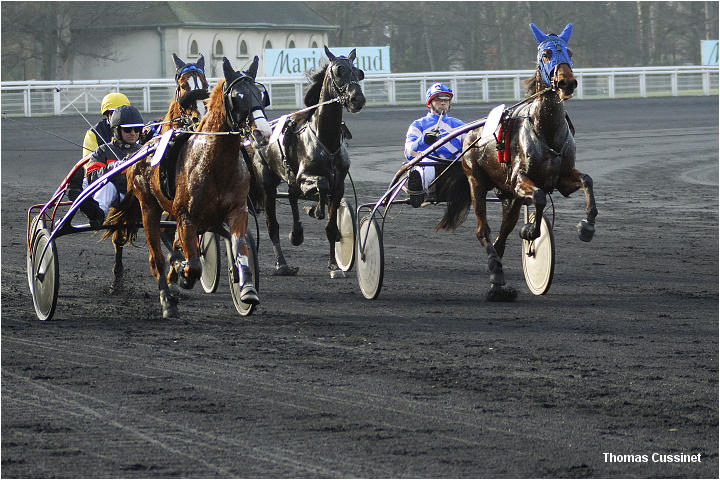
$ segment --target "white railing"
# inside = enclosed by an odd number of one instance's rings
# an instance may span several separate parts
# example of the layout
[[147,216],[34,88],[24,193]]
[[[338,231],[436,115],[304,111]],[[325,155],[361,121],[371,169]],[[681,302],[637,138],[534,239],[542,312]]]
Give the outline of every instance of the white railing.
[[[121,91],[127,95],[133,105],[141,106],[144,112],[165,112],[174,93],[175,83],[170,79],[137,79],[127,80],[1,82],[0,87],[1,110],[3,114],[20,116],[98,113],[102,97],[110,91]],[[414,105],[424,102],[425,89],[431,84],[438,81],[446,82],[455,92],[455,102],[468,103],[520,100],[526,93],[522,82],[533,74],[532,70],[499,71],[432,72],[388,74],[368,74],[361,84],[369,105]],[[579,85],[574,97],[580,99],[603,99],[660,96],[699,95],[718,95],[718,68],[709,66],[672,66],[668,67],[582,68],[574,70]],[[290,109],[303,107],[303,89],[307,82],[304,77],[258,78],[268,88],[274,108]],[[218,79],[212,77],[209,84],[214,85]]]

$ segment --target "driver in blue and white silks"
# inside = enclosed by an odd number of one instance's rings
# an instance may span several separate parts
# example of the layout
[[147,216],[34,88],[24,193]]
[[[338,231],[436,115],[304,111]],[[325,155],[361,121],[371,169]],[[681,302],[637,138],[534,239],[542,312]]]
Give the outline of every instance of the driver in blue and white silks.
[[[451,130],[461,126],[465,123],[459,119],[447,115],[454,95],[452,89],[441,83],[435,83],[426,90],[426,105],[430,111],[423,117],[416,119],[409,127],[406,134],[405,149],[406,159],[411,160]],[[409,174],[406,188],[410,196],[410,204],[415,207],[420,206],[425,199],[426,194],[432,197],[432,190],[430,186],[436,175],[434,166],[417,165]],[[456,156],[461,150],[465,135],[459,135],[434,151],[433,156],[448,160],[454,160]]]

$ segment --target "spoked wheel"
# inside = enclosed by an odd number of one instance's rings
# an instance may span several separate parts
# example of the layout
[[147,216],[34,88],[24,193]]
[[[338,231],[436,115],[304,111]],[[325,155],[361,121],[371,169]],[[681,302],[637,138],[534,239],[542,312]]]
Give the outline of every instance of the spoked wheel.
[[354,263],[355,233],[355,219],[354,208],[352,204],[343,198],[340,203],[337,214],[337,225],[341,235],[341,240],[335,243],[335,251],[336,263],[341,270],[346,272],[352,269]]
[[[536,295],[542,295],[548,292],[551,285],[554,272],[554,239],[551,226],[544,215],[541,221],[541,232],[539,237],[531,241],[522,240],[522,265],[526,283],[531,292]],[[526,223],[534,222],[535,213],[528,214],[528,208],[525,206],[525,219]]]
[[361,219],[357,239],[357,277],[360,288],[366,299],[376,299],[381,291],[384,272],[384,255],[382,233],[376,220],[366,216]]
[[220,264],[219,243],[218,236],[212,232],[205,232],[199,239],[199,256],[202,267],[202,272],[200,280],[203,290],[207,293],[214,293],[218,287],[220,275]]
[[28,260],[30,288],[37,317],[42,321],[52,318],[56,307],[59,284],[59,264],[55,242],[50,239],[50,232],[43,228],[35,236]]
[[[239,282],[234,280],[234,270],[236,267],[236,263],[232,257],[231,249],[229,241],[226,241],[226,246],[228,249],[228,276],[231,295],[236,309],[241,316],[249,316],[254,310],[257,304],[245,303],[241,301],[242,287]],[[246,239],[249,255],[248,261],[253,283],[256,289],[259,293],[259,267],[254,237],[249,231],[246,234]]]

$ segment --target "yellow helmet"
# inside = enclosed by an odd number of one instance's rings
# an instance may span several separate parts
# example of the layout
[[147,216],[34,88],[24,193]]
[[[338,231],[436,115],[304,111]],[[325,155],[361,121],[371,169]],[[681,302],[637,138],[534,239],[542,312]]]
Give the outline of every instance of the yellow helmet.
[[101,104],[101,114],[105,115],[107,111],[113,111],[117,108],[123,105],[130,105],[130,102],[127,96],[124,94],[116,92],[112,92],[103,97]]

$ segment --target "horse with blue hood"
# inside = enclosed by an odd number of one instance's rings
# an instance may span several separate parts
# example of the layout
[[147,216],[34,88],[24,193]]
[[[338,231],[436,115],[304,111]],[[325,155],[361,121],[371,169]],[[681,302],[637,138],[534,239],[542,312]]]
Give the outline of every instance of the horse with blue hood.
[[[477,220],[476,236],[487,253],[490,276],[489,301],[509,301],[517,296],[515,289],[506,285],[502,264],[506,241],[518,221],[521,206],[526,203],[535,207],[534,218],[522,226],[520,232],[521,238],[531,241],[539,237],[542,216],[547,203],[547,196],[557,189],[565,198],[582,187],[586,201],[586,218],[578,224],[579,239],[588,242],[593,238],[596,212],[592,177],[575,169],[575,149],[574,130],[566,113],[564,102],[572,96],[578,84],[572,70],[572,54],[567,45],[572,32],[572,24],[568,24],[559,35],[545,33],[533,23],[530,28],[537,42],[537,68],[534,76],[527,81],[528,88],[525,100],[505,111],[498,131],[494,132],[495,140],[481,147],[475,147],[482,135],[482,127],[468,133],[464,141],[462,166],[465,175],[455,179],[458,186],[448,200],[447,210],[436,229],[453,230],[463,222],[472,202]],[[491,242],[486,209],[486,195],[492,189],[502,201],[502,222],[495,240]],[[470,188],[459,188],[464,182],[469,183]]]

